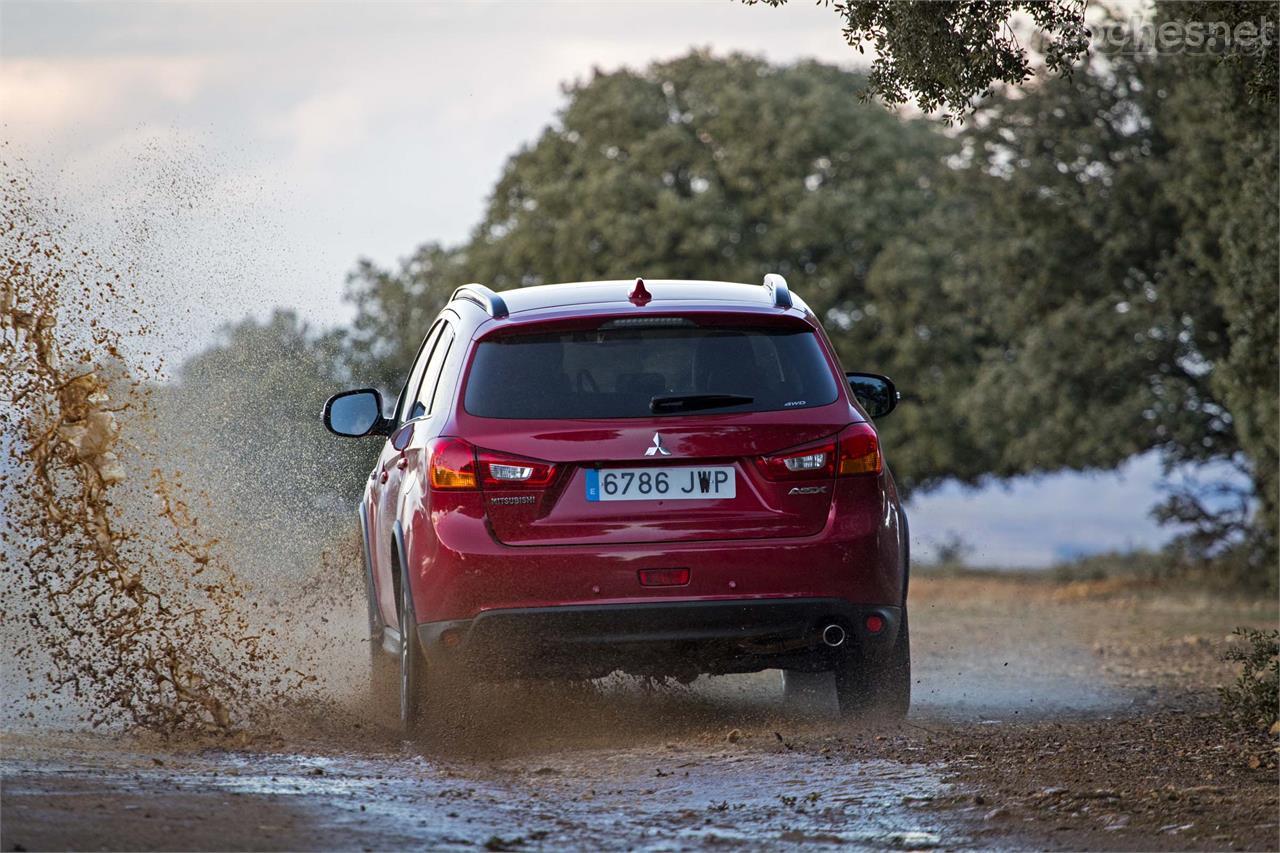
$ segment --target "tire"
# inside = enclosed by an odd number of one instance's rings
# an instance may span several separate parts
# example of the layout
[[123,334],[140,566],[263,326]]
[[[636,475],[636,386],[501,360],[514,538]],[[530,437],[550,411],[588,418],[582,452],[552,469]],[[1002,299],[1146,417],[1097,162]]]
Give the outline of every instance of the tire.
[[835,701],[835,683],[833,673],[829,671],[813,672],[794,670],[781,670],[784,702],[788,707],[797,710],[805,710],[818,709],[831,706]]
[[427,736],[436,741],[445,742],[462,727],[470,693],[469,687],[456,673],[428,665],[417,635],[417,620],[408,578],[401,573],[399,623],[401,643],[397,672],[399,684],[399,722],[401,732],[407,737]]
[[858,716],[880,721],[895,721],[903,719],[909,711],[911,688],[910,645],[907,615],[904,608],[902,623],[893,647],[888,654],[880,656],[864,655],[856,649],[850,650],[837,668],[835,674],[836,691],[841,715],[848,717]]
[[424,717],[426,677],[424,656],[416,635],[417,621],[407,578],[402,577],[400,588],[399,616],[400,652],[398,656],[399,708],[399,723],[401,732],[407,736],[419,734],[423,727]]

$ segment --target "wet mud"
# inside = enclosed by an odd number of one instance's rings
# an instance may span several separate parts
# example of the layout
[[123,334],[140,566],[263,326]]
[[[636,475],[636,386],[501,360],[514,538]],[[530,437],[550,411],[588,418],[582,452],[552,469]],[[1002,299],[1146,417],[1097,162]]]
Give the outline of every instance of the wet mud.
[[[777,673],[698,680],[689,687],[656,687],[621,678],[587,685],[500,685],[481,689],[464,727],[441,738],[404,742],[384,725],[389,709],[374,707],[363,690],[364,647],[354,641],[334,653],[329,700],[298,707],[248,734],[177,739],[138,735],[99,737],[11,727],[3,740],[0,846],[33,849],[680,849],[788,847],[866,849],[1273,849],[1278,835],[1275,755],[1268,740],[1229,729],[1216,712],[1212,687],[1233,675],[1219,656],[1227,640],[1219,625],[1275,620],[1271,605],[1137,592],[1083,597],[1044,580],[922,577],[915,582],[913,620],[916,705],[905,724],[883,728],[834,718],[830,708],[784,705]],[[336,633],[359,630],[358,608],[332,622]]]
[[[247,849],[451,848],[668,849],[775,842],[825,848],[919,849],[963,845],[964,837],[947,818],[928,811],[930,800],[949,789],[930,768],[884,760],[819,762],[781,746],[773,750],[725,744],[587,751],[477,763],[438,758],[409,751],[326,755],[290,753],[243,754],[212,750],[189,756],[166,754],[161,767],[151,755],[133,752],[97,753],[100,764],[84,765],[82,749],[69,748],[70,763],[62,763],[57,753],[6,767],[5,809],[23,823],[45,825],[40,846],[77,848],[87,841],[66,818],[76,813],[109,812],[122,818],[94,842],[116,847],[184,846]],[[30,748],[9,744],[19,756]]]

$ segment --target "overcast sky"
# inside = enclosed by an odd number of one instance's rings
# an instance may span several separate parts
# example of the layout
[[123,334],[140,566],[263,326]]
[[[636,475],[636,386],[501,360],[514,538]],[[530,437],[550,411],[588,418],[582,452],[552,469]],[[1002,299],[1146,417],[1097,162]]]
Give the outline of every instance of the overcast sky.
[[[18,159],[94,239],[137,256],[140,276],[179,321],[169,343],[177,350],[201,346],[219,323],[287,305],[321,327],[348,317],[341,295],[344,275],[362,255],[388,265],[424,241],[459,242],[479,218],[486,196],[508,156],[537,135],[564,101],[560,86],[600,69],[639,66],[705,45],[718,53],[745,51],[781,62],[810,57],[851,66],[859,56],[845,45],[835,12],[803,0],[779,9],[720,0],[703,2],[343,3],[227,2],[197,4],[31,3],[0,1],[0,125],[10,160]],[[1164,537],[1145,515],[1156,498],[1157,465],[1144,458],[1119,475],[1053,477],[973,492],[951,489],[915,502],[912,527],[921,552],[953,529],[975,544],[975,563],[1044,564],[1075,553],[1152,545]]]

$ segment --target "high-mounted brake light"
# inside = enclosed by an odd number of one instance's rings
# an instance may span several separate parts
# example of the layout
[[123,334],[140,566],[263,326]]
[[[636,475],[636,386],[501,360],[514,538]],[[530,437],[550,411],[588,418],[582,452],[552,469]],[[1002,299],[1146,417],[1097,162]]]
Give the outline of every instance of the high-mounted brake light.
[[602,324],[599,328],[605,330],[628,328],[662,328],[693,327],[697,325],[690,319],[681,317],[635,317],[631,318],[621,318],[610,320]]

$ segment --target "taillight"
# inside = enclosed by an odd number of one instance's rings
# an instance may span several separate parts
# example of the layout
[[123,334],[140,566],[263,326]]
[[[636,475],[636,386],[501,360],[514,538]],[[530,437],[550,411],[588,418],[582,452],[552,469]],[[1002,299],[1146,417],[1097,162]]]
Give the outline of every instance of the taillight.
[[767,479],[776,481],[790,480],[827,479],[833,476],[835,469],[836,444],[829,440],[824,443],[786,451],[782,453],[758,458],[758,464]]
[[437,490],[475,490],[477,486],[475,450],[468,442],[458,438],[436,438],[428,444],[428,464],[430,487]]
[[428,444],[428,468],[431,488],[438,490],[475,490],[480,487],[491,489],[545,488],[553,481],[556,470],[553,464],[476,448],[461,438],[438,438]]
[[830,440],[758,458],[757,465],[767,479],[774,481],[828,479],[834,476],[875,475],[881,473],[882,465],[877,436],[870,424],[856,423],[843,430],[834,441]]
[[838,437],[839,458],[837,470],[839,476],[865,475],[878,475],[882,469],[882,460],[877,435],[873,427],[866,423],[855,423],[843,430]]
[[478,450],[477,455],[481,479],[484,489],[495,489],[545,488],[553,481],[556,471],[555,464],[497,453],[485,450]]

